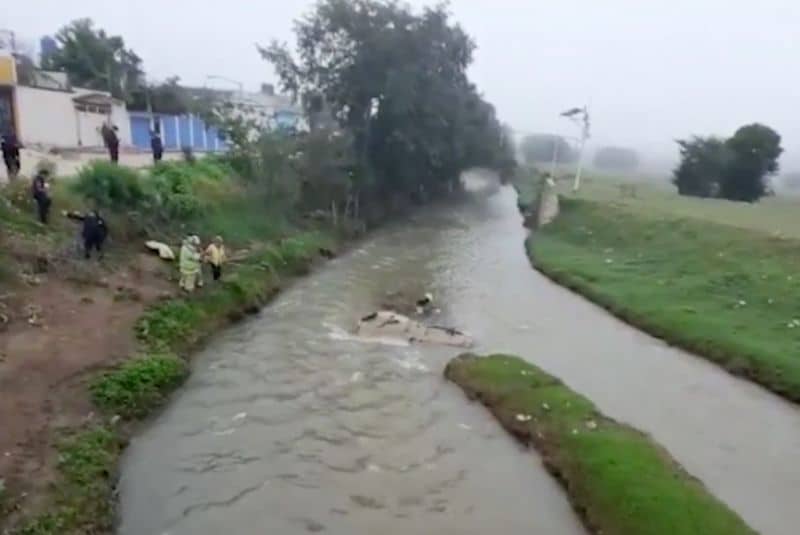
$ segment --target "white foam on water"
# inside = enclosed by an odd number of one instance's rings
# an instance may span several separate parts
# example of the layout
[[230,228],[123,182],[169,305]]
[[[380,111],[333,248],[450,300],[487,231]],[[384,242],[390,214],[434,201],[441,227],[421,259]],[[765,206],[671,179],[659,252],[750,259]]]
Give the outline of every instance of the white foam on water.
[[337,341],[349,341],[398,347],[407,347],[411,344],[407,340],[381,337],[363,337],[352,334],[341,328],[336,326],[329,326],[328,338]]

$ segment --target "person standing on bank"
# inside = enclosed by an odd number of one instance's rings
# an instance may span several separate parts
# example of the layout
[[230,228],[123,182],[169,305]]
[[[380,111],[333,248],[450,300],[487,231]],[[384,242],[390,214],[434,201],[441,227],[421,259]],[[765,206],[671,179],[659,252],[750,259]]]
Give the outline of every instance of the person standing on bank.
[[201,280],[201,254],[199,248],[199,239],[195,236],[188,236],[184,239],[179,256],[179,260],[180,280],[179,285],[182,290],[190,293],[194,291],[196,286],[202,286]]
[[157,130],[151,130],[151,146],[153,157],[154,163],[157,163],[161,161],[163,156],[163,142],[159,133]]
[[104,219],[97,210],[92,210],[85,214],[77,212],[68,212],[64,215],[71,219],[82,222],[82,227],[81,236],[83,240],[84,252],[85,259],[90,259],[92,249],[97,251],[99,259],[102,259],[103,255],[102,247],[108,235],[108,227]]
[[227,259],[226,252],[223,240],[221,236],[216,236],[211,244],[209,244],[204,253],[205,260],[211,267],[214,282],[221,280],[222,266]]
[[48,170],[41,170],[35,176],[32,183],[32,195],[37,205],[38,218],[42,224],[47,224],[49,219],[49,212],[52,202],[49,193]]
[[117,164],[119,160],[119,149],[118,126],[112,126],[108,123],[104,123],[101,129],[101,135],[108,151],[109,151],[110,161]]
[[7,171],[7,175],[10,182],[15,179],[19,173],[21,166],[20,145],[16,136],[13,132],[9,131],[2,136],[2,140],[0,143],[3,158]]

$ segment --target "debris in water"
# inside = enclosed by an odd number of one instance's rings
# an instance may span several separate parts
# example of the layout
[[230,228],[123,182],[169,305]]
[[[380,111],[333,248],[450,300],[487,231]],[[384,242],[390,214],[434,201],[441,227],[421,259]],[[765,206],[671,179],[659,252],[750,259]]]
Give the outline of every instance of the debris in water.
[[386,506],[378,500],[374,498],[366,496],[358,495],[351,495],[350,498],[352,502],[362,507],[372,509],[382,509]]
[[549,411],[551,407],[550,407],[548,403],[546,403],[546,402],[542,404],[542,407],[545,411]]
[[359,371],[353,373],[350,379],[351,382],[356,383],[354,382],[359,382],[363,377],[363,373]]
[[459,426],[460,428],[465,430],[470,431],[472,430],[472,427],[466,424],[462,423],[460,423]]
[[247,413],[245,412],[240,412],[234,416],[232,420],[235,421],[239,421],[244,419],[247,417]]
[[522,422],[527,422],[532,420],[532,416],[531,415],[517,414],[516,417],[517,421]]

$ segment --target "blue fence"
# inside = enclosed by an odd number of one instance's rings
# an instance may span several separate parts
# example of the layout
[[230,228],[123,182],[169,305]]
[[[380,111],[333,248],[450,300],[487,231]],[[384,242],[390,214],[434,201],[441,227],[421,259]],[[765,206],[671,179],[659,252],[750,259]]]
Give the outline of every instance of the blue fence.
[[165,150],[179,150],[185,147],[190,147],[193,151],[214,152],[227,150],[225,142],[220,136],[216,128],[207,126],[199,117],[192,115],[181,115],[153,114],[152,119],[150,113],[136,112],[130,112],[131,133],[133,145],[138,148],[149,150],[151,137],[149,132],[155,127],[160,131],[163,145]]

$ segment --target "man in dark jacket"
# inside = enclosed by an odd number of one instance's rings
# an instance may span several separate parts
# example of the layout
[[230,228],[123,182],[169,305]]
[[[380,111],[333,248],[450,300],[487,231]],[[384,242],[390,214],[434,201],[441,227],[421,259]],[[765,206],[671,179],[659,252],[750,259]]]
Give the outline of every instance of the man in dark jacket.
[[112,126],[108,123],[104,123],[101,128],[101,133],[104,143],[108,150],[111,162],[118,163],[119,157],[119,149],[118,126]]
[[48,224],[50,206],[52,201],[49,194],[48,171],[44,170],[40,170],[36,175],[33,180],[31,188],[33,198],[37,204],[39,221],[43,224]]
[[13,180],[18,174],[21,168],[20,145],[15,133],[9,131],[2,136],[2,140],[0,143],[3,159],[6,167],[9,180]]
[[102,255],[102,247],[108,234],[108,227],[103,217],[95,209],[85,214],[77,212],[67,212],[67,217],[78,221],[82,221],[82,234],[85,258],[90,259],[92,249],[96,249],[100,258]]
[[154,162],[157,163],[161,161],[163,156],[163,143],[160,135],[158,131],[152,129],[151,134],[151,146]]

